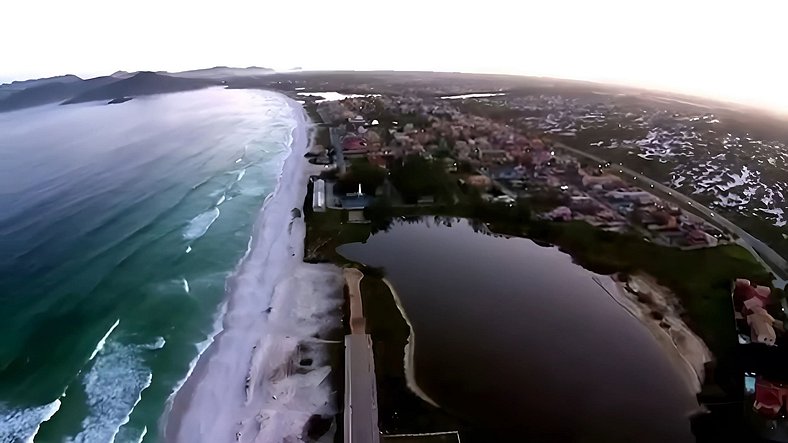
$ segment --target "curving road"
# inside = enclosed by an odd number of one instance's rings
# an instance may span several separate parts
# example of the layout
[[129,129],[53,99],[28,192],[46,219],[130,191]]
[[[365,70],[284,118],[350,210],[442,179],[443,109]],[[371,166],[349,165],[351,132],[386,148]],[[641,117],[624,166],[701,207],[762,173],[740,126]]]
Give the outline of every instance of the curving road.
[[[696,214],[703,216],[706,220],[740,237],[740,244],[747,249],[767,267],[775,276],[775,282],[784,286],[788,277],[788,261],[766,244],[753,236],[735,224],[714,211],[685,195],[659,182],[623,166],[615,166],[619,173],[648,185],[655,194],[662,194],[661,197],[672,201]],[[555,147],[592,160],[601,164],[607,163],[609,161],[595,155],[568,146],[559,142],[554,142]]]

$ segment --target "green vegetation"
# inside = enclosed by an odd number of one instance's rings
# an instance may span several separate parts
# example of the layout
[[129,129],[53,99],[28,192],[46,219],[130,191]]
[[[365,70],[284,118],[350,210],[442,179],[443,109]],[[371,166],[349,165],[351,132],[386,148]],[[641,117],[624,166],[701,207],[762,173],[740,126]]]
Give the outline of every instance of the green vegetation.
[[319,262],[326,261],[338,264],[348,264],[347,260],[336,252],[336,248],[346,243],[365,242],[371,234],[371,224],[361,224],[347,223],[346,215],[343,211],[330,209],[325,212],[311,212],[311,200],[307,198],[309,206],[305,206],[305,212],[308,217],[305,242],[305,261]]
[[400,163],[393,166],[391,173],[391,180],[393,184],[400,193],[406,203],[416,203],[420,197],[432,196],[438,201],[453,202],[453,190],[456,186],[447,171],[442,161],[435,161],[426,159],[418,155],[409,155]]
[[507,121],[505,122],[511,121],[522,115],[521,111],[514,109],[512,109],[505,105],[500,103],[475,100],[463,100],[458,107],[465,113],[477,115],[489,118],[494,120]]
[[384,182],[387,174],[386,170],[375,165],[371,164],[367,161],[354,161],[351,165],[350,169],[338,179],[335,188],[335,192],[344,193],[356,192],[359,184],[361,183],[362,191],[367,194],[374,195],[376,191]]

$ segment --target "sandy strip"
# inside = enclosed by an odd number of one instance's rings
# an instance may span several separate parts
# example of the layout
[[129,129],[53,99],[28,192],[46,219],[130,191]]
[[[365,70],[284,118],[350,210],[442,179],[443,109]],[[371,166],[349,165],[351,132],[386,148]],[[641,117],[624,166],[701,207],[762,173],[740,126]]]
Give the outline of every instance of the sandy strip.
[[[676,308],[679,303],[674,294],[667,288],[660,285],[650,276],[643,274],[635,274],[630,277],[629,285],[611,277],[603,276],[594,276],[594,281],[602,287],[615,301],[646,326],[682,375],[685,382],[692,392],[700,392],[705,376],[705,364],[713,359],[713,355],[702,340],[685,324]],[[628,285],[648,297],[648,303],[641,302],[637,296],[627,289]],[[663,315],[661,319],[655,319],[651,314],[655,309]]]
[[408,326],[410,333],[404,351],[404,371],[406,379],[406,384],[409,389],[421,399],[436,407],[441,407],[431,397],[418,386],[415,375],[415,333],[411,323],[402,305],[398,294],[391,283],[384,277],[383,281],[387,286],[401,315]]
[[308,120],[300,106],[291,101],[299,126],[294,130],[292,151],[286,161],[274,194],[266,203],[256,224],[249,252],[228,284],[228,296],[222,331],[199,360],[194,371],[176,396],[162,426],[165,442],[197,443],[309,441],[301,437],[311,416],[331,417],[337,411],[328,378],[331,370],[325,351],[325,346],[338,346],[321,340],[341,319],[342,277],[339,269],[331,265],[313,265],[303,263],[305,228],[303,216],[293,216],[293,209],[302,207],[307,189],[306,184],[313,167],[302,157],[308,148],[307,135]]

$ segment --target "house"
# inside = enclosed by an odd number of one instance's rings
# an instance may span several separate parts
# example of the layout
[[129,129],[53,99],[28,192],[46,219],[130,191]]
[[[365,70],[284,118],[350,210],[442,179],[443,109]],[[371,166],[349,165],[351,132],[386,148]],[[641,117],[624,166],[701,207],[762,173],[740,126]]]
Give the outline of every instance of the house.
[[312,200],[313,206],[313,211],[318,212],[324,212],[326,209],[326,190],[325,181],[322,179],[316,179],[313,184],[313,196]]
[[583,186],[588,188],[592,188],[599,184],[601,189],[615,189],[624,186],[622,179],[613,175],[608,174],[599,176],[583,175],[582,182]]
[[771,346],[775,346],[776,334],[774,328],[773,329],[774,318],[763,310],[763,308],[757,308],[761,310],[747,316],[747,322],[751,330],[751,341],[758,343],[762,343]]
[[348,158],[359,157],[366,155],[368,151],[367,146],[366,140],[361,137],[353,135],[348,135],[343,138],[341,142],[343,150],[343,155]]
[[687,241],[690,245],[695,246],[704,246],[713,247],[718,245],[718,239],[702,230],[698,229],[694,229],[689,232],[687,236]]
[[550,219],[558,221],[570,221],[572,218],[572,213],[571,209],[565,206],[560,206],[545,214]]
[[589,215],[595,214],[600,208],[598,203],[594,199],[589,196],[585,195],[581,195],[577,196],[570,196],[570,208],[574,211]]
[[364,127],[366,123],[365,119],[359,115],[355,116],[347,119],[346,128],[347,132],[357,132],[358,129]]
[[606,193],[606,196],[613,200],[620,200],[630,201],[642,204],[648,204],[658,201],[657,197],[647,191],[637,190],[633,191],[625,190],[617,190]]
[[484,175],[473,175],[465,178],[465,184],[477,188],[485,190],[490,189],[492,185],[492,180],[488,177]]

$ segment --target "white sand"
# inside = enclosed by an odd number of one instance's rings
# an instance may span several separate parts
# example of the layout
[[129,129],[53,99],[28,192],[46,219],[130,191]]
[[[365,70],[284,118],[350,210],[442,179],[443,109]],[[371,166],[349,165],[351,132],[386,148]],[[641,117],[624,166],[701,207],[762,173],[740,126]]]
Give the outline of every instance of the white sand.
[[[306,422],[312,415],[331,416],[337,412],[328,378],[330,371],[325,351],[327,346],[341,346],[318,339],[340,321],[342,298],[342,279],[340,269],[331,265],[312,265],[303,263],[305,228],[303,217],[293,218],[292,211],[303,206],[308,178],[312,166],[302,157],[307,149],[307,119],[298,105],[292,102],[299,121],[298,128],[294,131],[292,151],[285,163],[275,192],[265,205],[256,226],[249,252],[229,282],[227,311],[223,319],[223,330],[199,361],[194,372],[176,396],[164,427],[165,440],[172,442],[300,442]],[[299,365],[303,358],[313,359],[310,365]]]
[[[650,300],[648,304],[639,301],[636,295],[626,289],[627,284],[614,279],[600,276],[593,279],[610,293],[619,304],[646,326],[682,375],[688,387],[694,392],[700,392],[705,375],[704,365],[713,359],[713,355],[705,344],[681,319],[678,300],[670,290],[658,284],[652,277],[642,274],[635,274],[630,276],[629,286],[641,293],[647,294]],[[665,316],[661,320],[656,320],[650,314],[655,308]]]

